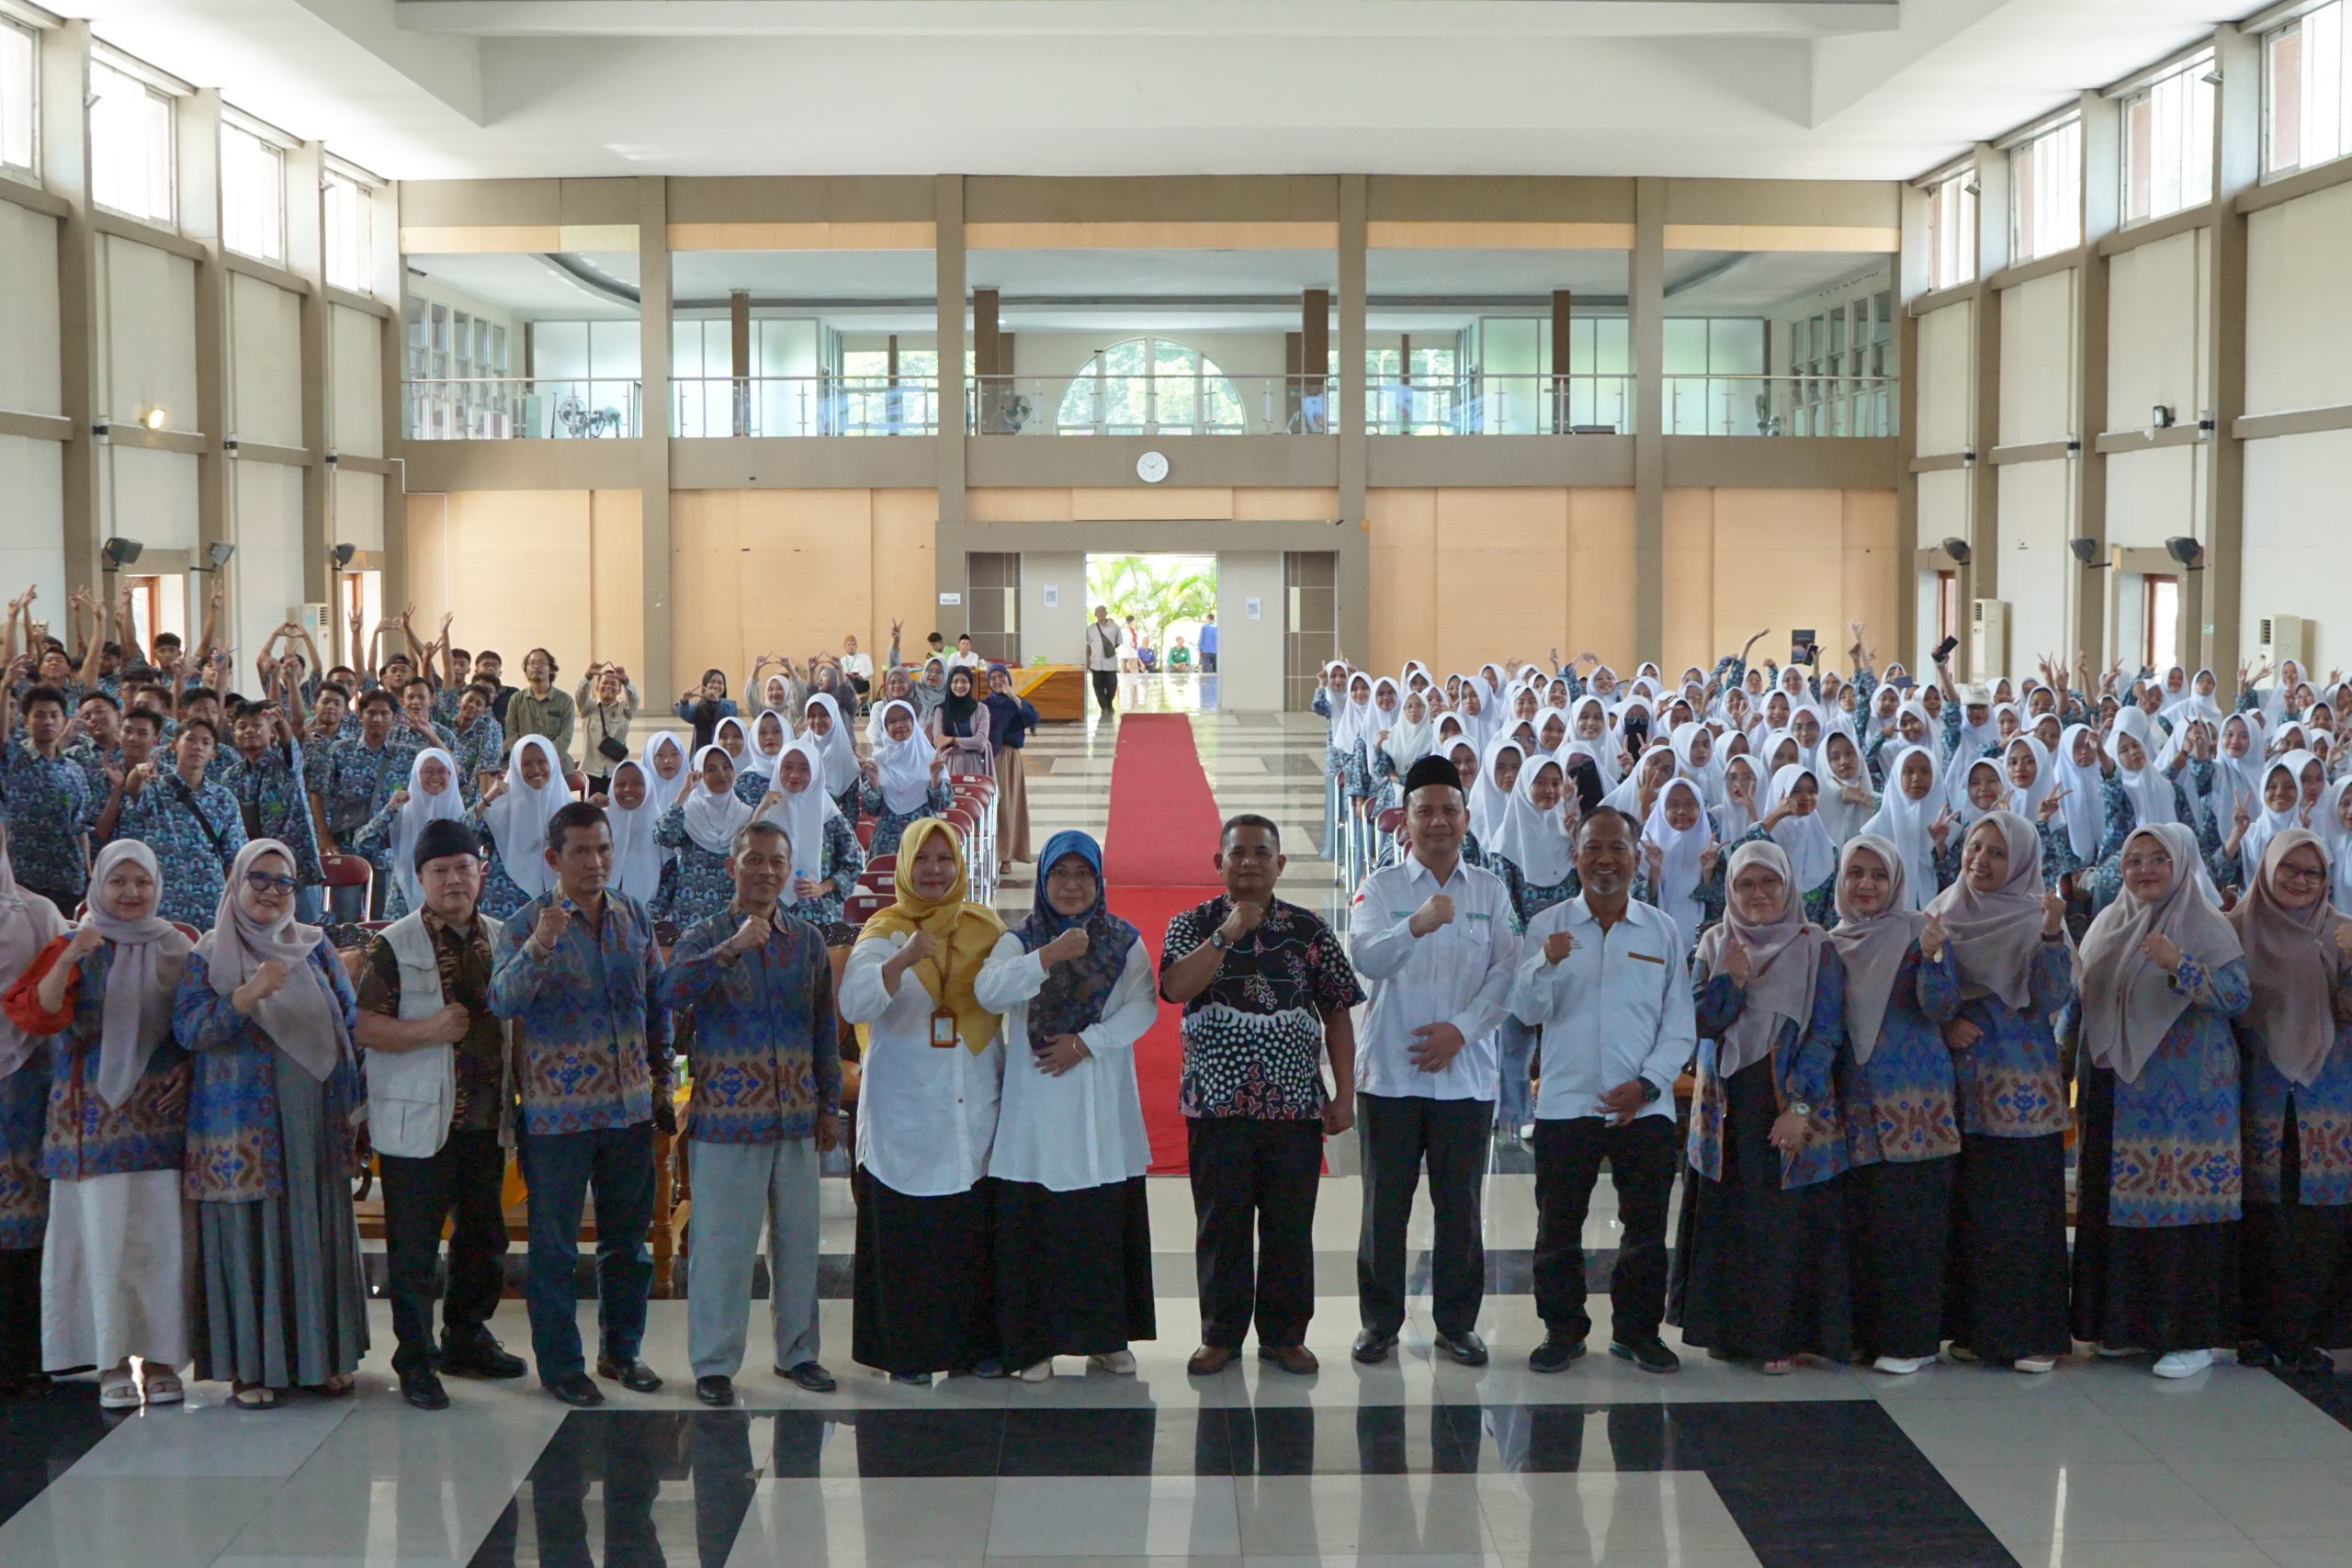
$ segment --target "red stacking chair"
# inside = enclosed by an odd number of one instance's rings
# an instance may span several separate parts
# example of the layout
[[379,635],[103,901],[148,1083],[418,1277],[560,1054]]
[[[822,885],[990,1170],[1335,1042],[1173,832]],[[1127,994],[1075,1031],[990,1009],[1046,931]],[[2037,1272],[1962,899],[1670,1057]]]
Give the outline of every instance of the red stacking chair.
[[372,864],[363,857],[345,853],[322,854],[323,886],[330,889],[355,886],[363,889],[361,906],[363,912],[372,908]]
[[862,848],[870,849],[876,828],[875,818],[860,818],[856,823],[854,829]]
[[860,927],[875,914],[890,906],[893,899],[860,890],[844,901],[843,921],[854,927]]

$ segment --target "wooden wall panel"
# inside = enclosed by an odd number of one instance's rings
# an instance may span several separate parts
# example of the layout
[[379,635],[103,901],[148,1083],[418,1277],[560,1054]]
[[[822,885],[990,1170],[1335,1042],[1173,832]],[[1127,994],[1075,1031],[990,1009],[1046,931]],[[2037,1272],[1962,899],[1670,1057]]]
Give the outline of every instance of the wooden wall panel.
[[[620,663],[634,674],[645,669],[645,596],[643,578],[642,491],[602,491],[592,492],[593,558],[592,604],[593,657],[598,660]],[[639,684],[640,708],[659,703],[662,694],[645,692]]]
[[1714,604],[1714,491],[1710,489],[1668,489],[1664,495],[1665,546],[1664,550],[1664,665],[1671,673],[1692,662],[1708,669],[1718,655]]
[[1791,627],[1812,627],[1826,644],[1842,635],[1844,619],[1843,492],[1836,491],[1720,489],[1714,492],[1715,653],[1736,649],[1758,627],[1769,626],[1772,633],[1758,649],[1785,648]]
[[1438,617],[1435,666],[1441,671],[1473,669],[1478,662],[1513,658],[1533,661],[1568,636],[1567,565],[1569,534],[1566,490],[1441,490],[1436,492],[1435,575]]
[[[1630,488],[1600,488],[1566,491],[1568,536],[1566,640],[1559,644],[1564,660],[1589,649],[1619,671],[1631,671],[1635,661],[1635,604],[1630,580],[1636,539],[1634,493]],[[1551,643],[1530,650],[1527,658],[1547,657]]]
[[827,633],[820,645],[837,650],[841,635],[856,629],[864,646],[868,641],[886,653],[889,620],[904,618],[910,637],[918,645],[938,615],[935,558],[936,491],[922,490],[881,490],[872,492],[871,536],[873,540],[870,615],[865,622],[851,622]]
[[1398,669],[1410,658],[1427,658],[1437,646],[1437,597],[1434,592],[1437,492],[1432,490],[1382,490],[1367,492],[1366,502],[1371,535],[1372,648],[1365,649],[1340,648],[1340,655],[1356,663],[1368,659],[1375,668]]

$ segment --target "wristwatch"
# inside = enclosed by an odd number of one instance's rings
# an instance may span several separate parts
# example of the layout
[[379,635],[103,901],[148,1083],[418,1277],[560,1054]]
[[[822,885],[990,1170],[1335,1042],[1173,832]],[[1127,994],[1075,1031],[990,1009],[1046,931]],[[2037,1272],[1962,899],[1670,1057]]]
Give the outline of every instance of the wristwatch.
[[1810,1120],[1814,1109],[1809,1103],[1799,1100],[1792,1100],[1788,1103],[1786,1110]]
[[1207,941],[1207,944],[1211,949],[1222,953],[1230,951],[1230,943],[1224,938],[1220,929],[1213,931]]
[[1654,1080],[1642,1079],[1645,1104],[1656,1103],[1661,1097],[1662,1091],[1660,1088]]

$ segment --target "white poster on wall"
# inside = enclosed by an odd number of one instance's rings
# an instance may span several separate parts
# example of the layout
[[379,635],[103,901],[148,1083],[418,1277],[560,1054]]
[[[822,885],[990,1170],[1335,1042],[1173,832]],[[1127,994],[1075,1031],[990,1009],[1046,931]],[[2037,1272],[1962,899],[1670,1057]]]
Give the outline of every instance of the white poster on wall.
[[956,592],[941,592],[938,596],[938,604],[943,606],[958,606],[961,603],[961,593]]
[[1058,583],[1046,583],[1041,585],[1041,599],[1043,606],[1049,609],[1058,607],[1059,598]]
[[1245,620],[1257,621],[1261,618],[1261,600],[1257,597],[1246,597],[1245,602]]

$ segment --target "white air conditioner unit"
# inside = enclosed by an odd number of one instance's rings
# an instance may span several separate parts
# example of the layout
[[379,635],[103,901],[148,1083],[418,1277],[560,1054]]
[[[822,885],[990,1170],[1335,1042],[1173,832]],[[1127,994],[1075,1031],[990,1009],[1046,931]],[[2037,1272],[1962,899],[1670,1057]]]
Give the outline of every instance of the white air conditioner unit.
[[2275,671],[2285,659],[2294,659],[2308,672],[2312,660],[2317,627],[2314,620],[2298,615],[2278,615],[2259,616],[2256,637],[2258,660]]
[[289,607],[288,618],[308,633],[324,648],[334,636],[334,629],[329,605],[323,603],[311,603]]
[[1970,679],[1985,682],[2007,671],[2009,653],[2009,603],[2002,601],[1980,599],[1972,601],[1970,626]]

